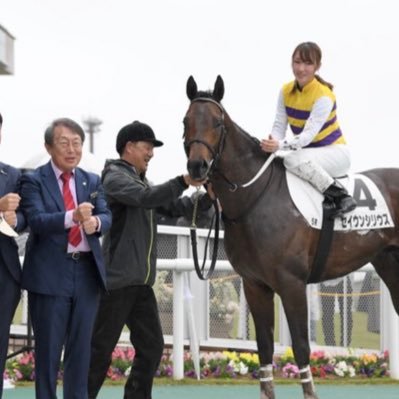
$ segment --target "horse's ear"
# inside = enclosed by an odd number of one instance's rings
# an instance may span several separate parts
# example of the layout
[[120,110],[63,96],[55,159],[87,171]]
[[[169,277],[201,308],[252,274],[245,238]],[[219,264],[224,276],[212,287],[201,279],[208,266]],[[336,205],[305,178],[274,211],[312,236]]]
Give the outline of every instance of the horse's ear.
[[197,85],[193,77],[194,76],[190,76],[187,81],[186,88],[186,93],[189,99],[192,100],[194,99],[198,92]]
[[218,75],[216,80],[212,96],[218,102],[220,102],[222,99],[224,95],[224,83],[222,77],[219,75]]

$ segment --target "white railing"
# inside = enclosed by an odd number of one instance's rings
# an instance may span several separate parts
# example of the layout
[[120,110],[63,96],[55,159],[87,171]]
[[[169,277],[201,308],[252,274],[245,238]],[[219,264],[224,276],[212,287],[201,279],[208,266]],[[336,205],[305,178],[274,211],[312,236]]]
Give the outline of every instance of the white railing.
[[[157,267],[159,272],[168,271],[173,275],[173,305],[169,316],[173,318],[172,331],[165,335],[165,344],[173,346],[174,374],[174,379],[180,379],[184,377],[184,346],[190,346],[194,362],[199,366],[199,348],[234,348],[238,350],[256,351],[256,343],[254,339],[249,339],[249,319],[241,282],[238,290],[238,311],[235,316],[236,322],[234,337],[215,338],[211,333],[212,321],[210,317],[210,292],[209,281],[204,282],[198,279],[195,273],[191,256],[191,246],[188,228],[181,227],[159,226],[160,242],[158,263]],[[373,350],[383,351],[388,349],[390,356],[390,371],[392,378],[399,379],[399,319],[394,310],[389,293],[384,284],[380,282],[379,321],[379,347],[371,348],[363,348],[364,351]],[[276,352],[283,352],[286,347],[291,345],[291,340],[283,309],[279,300],[277,321],[279,333],[275,336],[276,346]],[[22,298],[22,309],[21,324],[12,326],[11,332],[22,335],[26,334],[27,312],[26,292]],[[224,259],[224,251],[220,242],[221,248],[220,255],[216,267],[216,273],[232,273],[232,268],[229,262]],[[203,250],[207,232],[199,229],[197,233],[198,239],[198,251],[201,256]],[[121,336],[121,343],[129,343],[129,334],[125,331]],[[311,342],[312,350],[323,348],[319,342]],[[165,238],[171,239],[173,243],[163,240]],[[369,265],[361,270],[370,270]],[[334,348],[339,351],[346,348]],[[347,342],[346,335],[343,342]]]

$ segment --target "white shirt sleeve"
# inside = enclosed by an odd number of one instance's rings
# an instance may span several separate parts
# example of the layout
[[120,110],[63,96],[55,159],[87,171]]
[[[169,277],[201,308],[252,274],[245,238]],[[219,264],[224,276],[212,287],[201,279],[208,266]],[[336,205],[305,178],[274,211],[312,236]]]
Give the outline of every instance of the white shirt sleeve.
[[[306,122],[302,132],[289,141],[279,138],[279,149],[284,150],[296,150],[304,147],[311,143],[314,138],[319,132],[323,125],[326,123],[334,105],[333,101],[329,97],[325,96],[318,99],[315,103]],[[285,107],[284,110],[285,113]]]
[[276,113],[275,119],[272,128],[271,134],[273,138],[279,140],[279,141],[284,140],[288,124],[288,120],[284,102],[283,94],[281,89],[279,94]]

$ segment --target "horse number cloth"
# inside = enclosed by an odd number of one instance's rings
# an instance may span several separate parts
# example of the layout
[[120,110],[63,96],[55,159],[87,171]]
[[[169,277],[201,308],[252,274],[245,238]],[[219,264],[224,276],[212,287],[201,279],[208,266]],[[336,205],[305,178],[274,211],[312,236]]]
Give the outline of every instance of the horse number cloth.
[[[335,219],[334,227],[334,231],[367,230],[386,228],[393,228],[394,224],[389,209],[383,196],[373,181],[364,175],[360,174],[355,174],[338,180],[344,186],[357,202],[357,206],[355,210]],[[291,197],[296,207],[306,220],[310,226],[316,229],[321,229],[322,223],[322,207],[323,195],[314,188],[307,182],[287,171],[286,173],[288,186]]]

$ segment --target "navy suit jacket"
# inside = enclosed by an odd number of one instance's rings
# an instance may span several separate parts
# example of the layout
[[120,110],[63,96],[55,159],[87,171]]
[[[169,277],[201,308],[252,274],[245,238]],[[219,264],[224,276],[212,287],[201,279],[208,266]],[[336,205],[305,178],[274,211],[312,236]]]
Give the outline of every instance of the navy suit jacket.
[[[50,162],[31,172],[23,175],[21,181],[21,206],[30,228],[30,234],[27,242],[22,277],[22,288],[32,292],[49,295],[68,296],[68,288],[70,280],[67,255],[68,233],[64,226],[65,208],[61,191]],[[85,236],[93,254],[103,288],[106,281],[104,264],[99,236],[111,227],[111,214],[107,206],[99,176],[76,167],[75,175],[76,192],[78,203],[90,202],[94,205],[93,214],[101,219],[101,232]]]
[[[18,247],[15,239],[0,233],[0,267],[4,267],[8,269],[14,279],[19,283],[21,279],[21,266],[18,254]],[[0,162],[0,198],[9,193],[18,193],[19,191],[21,172],[16,168]],[[23,213],[19,210],[17,210],[17,225],[16,229],[18,233],[26,228],[26,222]]]

